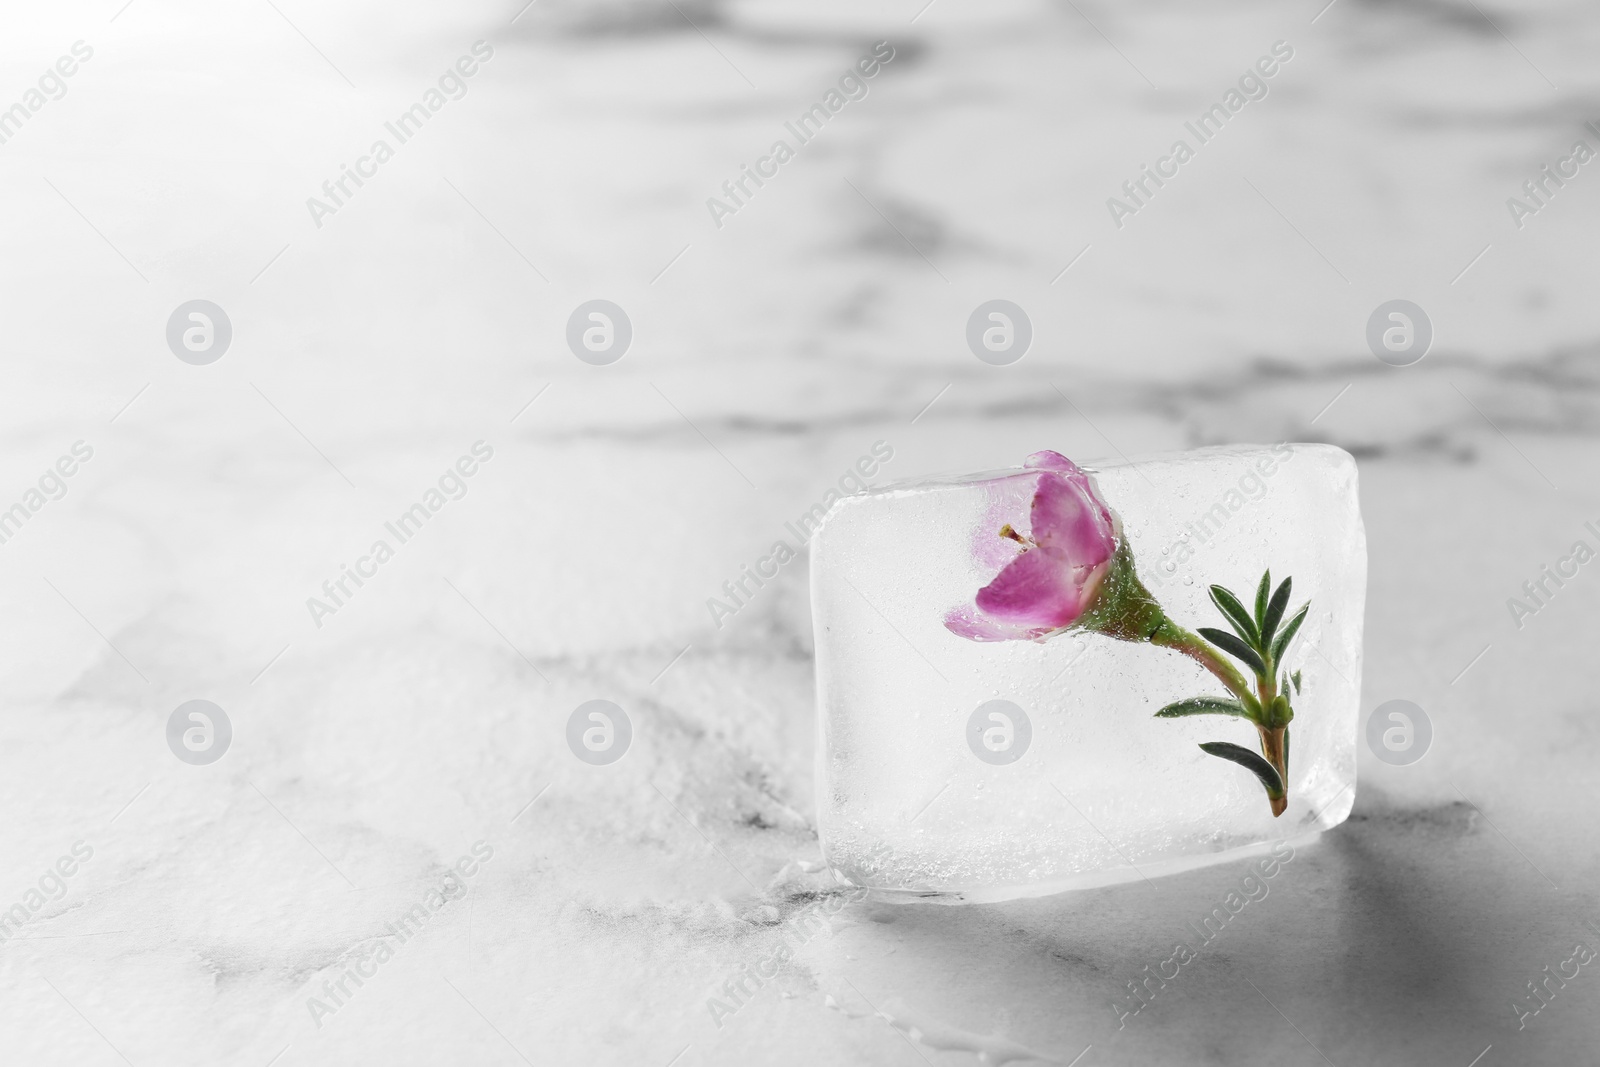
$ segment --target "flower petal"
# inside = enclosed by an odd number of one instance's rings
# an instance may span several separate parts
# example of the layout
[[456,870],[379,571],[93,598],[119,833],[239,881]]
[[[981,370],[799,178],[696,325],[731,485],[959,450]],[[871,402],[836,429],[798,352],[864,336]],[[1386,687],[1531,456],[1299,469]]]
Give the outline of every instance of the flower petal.
[[1114,520],[1110,510],[1101,498],[1090,474],[1062,455],[1053,451],[1045,450],[1031,454],[1024,462],[1024,468],[1054,471],[1064,476],[1101,513],[1107,528],[1113,528]]
[[1030,535],[1043,548],[1058,556],[1070,567],[1093,567],[1109,559],[1116,549],[1116,535],[1109,515],[1093,496],[1092,487],[1076,484],[1074,479],[1054,474],[1040,476],[1030,513]]
[[977,642],[992,642],[1035,639],[1051,632],[1049,627],[1031,627],[1006,624],[984,615],[971,605],[950,610],[944,618],[944,624],[948,630],[958,636]]
[[1059,553],[1043,548],[1027,550],[1010,563],[986,586],[976,594],[975,603],[979,610],[1002,622],[1038,627],[1059,628],[1072,623],[1083,611],[1081,580],[1088,577],[1087,572],[1075,570]]
[[1052,470],[1070,474],[1082,474],[1081,469],[1068,458],[1056,452],[1048,450],[1041,450],[1028,456],[1024,462],[1025,468]]

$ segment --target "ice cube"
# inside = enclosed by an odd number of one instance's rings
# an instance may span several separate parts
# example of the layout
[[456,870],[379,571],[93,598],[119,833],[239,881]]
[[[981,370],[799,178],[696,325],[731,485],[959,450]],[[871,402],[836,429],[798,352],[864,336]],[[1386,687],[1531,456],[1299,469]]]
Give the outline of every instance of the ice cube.
[[825,858],[841,881],[905,900],[992,901],[1149,877],[1266,851],[1276,841],[1314,834],[1343,822],[1354,802],[1366,560],[1354,459],[1336,446],[1282,444],[1210,448],[1090,469],[1100,496],[1118,516],[1139,577],[1171,620],[1190,631],[1228,626],[1207,591],[1213,582],[1235,591],[1250,610],[1262,571],[1294,579],[1289,614],[1309,600],[1310,612],[1284,656],[1282,671],[1301,675],[1290,732],[1287,811],[1274,818],[1262,785],[1247,768],[1201,751],[1201,742],[1224,741],[1258,752],[1257,728],[1243,719],[1221,716],[1156,718],[1158,708],[1190,697],[1228,694],[1216,677],[1177,651],[1073,629],[1040,641],[973,642],[946,629],[946,612],[967,604],[1020,549],[998,533],[1006,520],[1024,533],[1041,472],[1021,469],[880,487],[836,503],[812,543],[811,578],[818,698],[817,819]]

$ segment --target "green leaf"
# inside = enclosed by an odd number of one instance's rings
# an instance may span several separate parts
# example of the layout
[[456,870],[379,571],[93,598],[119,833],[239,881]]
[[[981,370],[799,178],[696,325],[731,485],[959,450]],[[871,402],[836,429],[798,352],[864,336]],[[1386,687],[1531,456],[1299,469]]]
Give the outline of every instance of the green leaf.
[[1285,795],[1285,790],[1281,779],[1274,767],[1258,754],[1238,745],[1226,742],[1209,742],[1200,744],[1200,748],[1210,754],[1241,765],[1256,775],[1264,787],[1270,799],[1279,799]]
[[1270,568],[1263,575],[1257,590],[1255,600],[1255,619],[1259,625],[1264,617],[1270,591]]
[[1212,628],[1199,628],[1199,634],[1224,651],[1236,657],[1249,666],[1260,676],[1266,673],[1265,664],[1257,653],[1232,633]]
[[[1280,663],[1288,647],[1307,615],[1309,608],[1309,601],[1296,614],[1277,636],[1271,646],[1271,653],[1274,663]],[[1298,672],[1296,672],[1296,691],[1299,692]]]
[[1274,635],[1286,609],[1292,586],[1292,577],[1284,580],[1272,597],[1261,625],[1261,644],[1263,648],[1271,648]]
[[1260,634],[1250,615],[1232,592],[1221,586],[1213,584],[1210,588],[1211,598],[1221,612],[1245,642],[1253,647],[1260,647]]
[[1279,692],[1274,698],[1264,718],[1268,725],[1275,727],[1285,727],[1293,718],[1293,710],[1287,695]]
[[1297,695],[1301,692],[1301,671],[1297,669],[1290,677],[1293,683],[1294,689]]
[[1156,717],[1171,718],[1209,714],[1231,715],[1253,721],[1251,714],[1239,700],[1210,696],[1202,696],[1167,705],[1155,713]]

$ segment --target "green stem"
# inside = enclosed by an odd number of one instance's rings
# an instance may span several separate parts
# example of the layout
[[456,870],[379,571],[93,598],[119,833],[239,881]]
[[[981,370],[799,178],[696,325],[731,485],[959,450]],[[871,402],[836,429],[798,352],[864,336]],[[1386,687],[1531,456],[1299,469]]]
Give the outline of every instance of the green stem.
[[1164,619],[1149,639],[1151,644],[1172,649],[1190,657],[1218,678],[1226,688],[1249,707],[1258,704],[1258,699],[1242,674],[1209,643],[1168,619]]
[[1258,729],[1263,757],[1273,766],[1284,786],[1284,793],[1268,797],[1274,817],[1281,815],[1287,808],[1287,743],[1285,727],[1292,711],[1283,716],[1275,715],[1276,667],[1267,650],[1258,650],[1267,668],[1266,676],[1258,677],[1255,690],[1241,672],[1213,644],[1173,622],[1138,578],[1131,553],[1125,543],[1119,545],[1102,579],[1095,605],[1076,622],[1076,628],[1131,642],[1146,642],[1187,655],[1215,676],[1239,700]]
[[1274,817],[1281,816],[1287,807],[1287,757],[1284,725],[1270,725],[1275,694],[1270,682],[1259,679],[1258,694],[1254,694],[1244,676],[1210,644],[1169,620],[1165,620],[1149,639],[1152,644],[1173,649],[1191,657],[1216,676],[1245,706],[1256,713],[1255,723],[1260,737],[1262,755],[1274,768],[1284,786],[1284,793],[1269,796],[1269,804]]
[[1097,605],[1078,620],[1077,627],[1122,640],[1149,643],[1174,650],[1191,657],[1213,674],[1258,718],[1264,709],[1239,671],[1215,648],[1200,637],[1173,622],[1137,576],[1131,553],[1124,543],[1118,547],[1098,592]]
[[1269,653],[1259,649],[1266,667],[1266,673],[1257,676],[1257,687],[1258,697],[1265,718],[1270,720],[1273,702],[1277,694],[1276,677],[1276,665],[1272,660]]
[[1280,779],[1284,784],[1284,793],[1268,799],[1274,817],[1281,816],[1287,806],[1287,759],[1286,732],[1284,727],[1270,728],[1258,725],[1263,756],[1278,771]]

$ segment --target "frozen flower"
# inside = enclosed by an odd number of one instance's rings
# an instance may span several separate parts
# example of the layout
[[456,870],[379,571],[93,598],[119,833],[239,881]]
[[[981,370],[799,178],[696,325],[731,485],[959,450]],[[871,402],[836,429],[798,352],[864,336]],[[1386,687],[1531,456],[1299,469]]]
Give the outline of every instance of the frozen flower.
[[1021,546],[990,582],[976,593],[974,604],[951,610],[944,623],[955,634],[976,641],[1039,639],[1076,624],[1095,603],[1121,540],[1116,517],[1099,496],[1089,475],[1067,458],[1049,450],[1029,455],[1024,467],[1040,472],[1026,522],[1016,517],[1025,534],[1008,521],[994,533]]
[[[1299,693],[1300,673],[1279,674],[1287,649],[1307,614],[1308,604],[1284,622],[1292,585],[1287,578],[1273,593],[1269,573],[1262,575],[1252,614],[1227,588],[1213,584],[1210,596],[1234,632],[1202,627],[1197,635],[1172,621],[1140,580],[1118,520],[1087,473],[1059,453],[1042,451],[1027,457],[1025,469],[1038,473],[1024,523],[1015,479],[998,483],[989,521],[977,533],[973,559],[999,572],[977,592],[972,603],[949,610],[943,623],[953,634],[974,641],[1046,640],[1068,629],[1090,630],[1121,641],[1145,643],[1184,654],[1215,676],[1229,692],[1229,697],[1202,696],[1167,704],[1155,714],[1165,718],[1210,715],[1240,718],[1251,722],[1259,733],[1260,755],[1231,742],[1209,742],[1199,746],[1209,754],[1239,764],[1255,774],[1266,790],[1274,817],[1287,808],[1290,688]],[[1252,670],[1254,685],[1225,657],[1233,656]],[[995,555],[1000,538],[1019,546]]]

